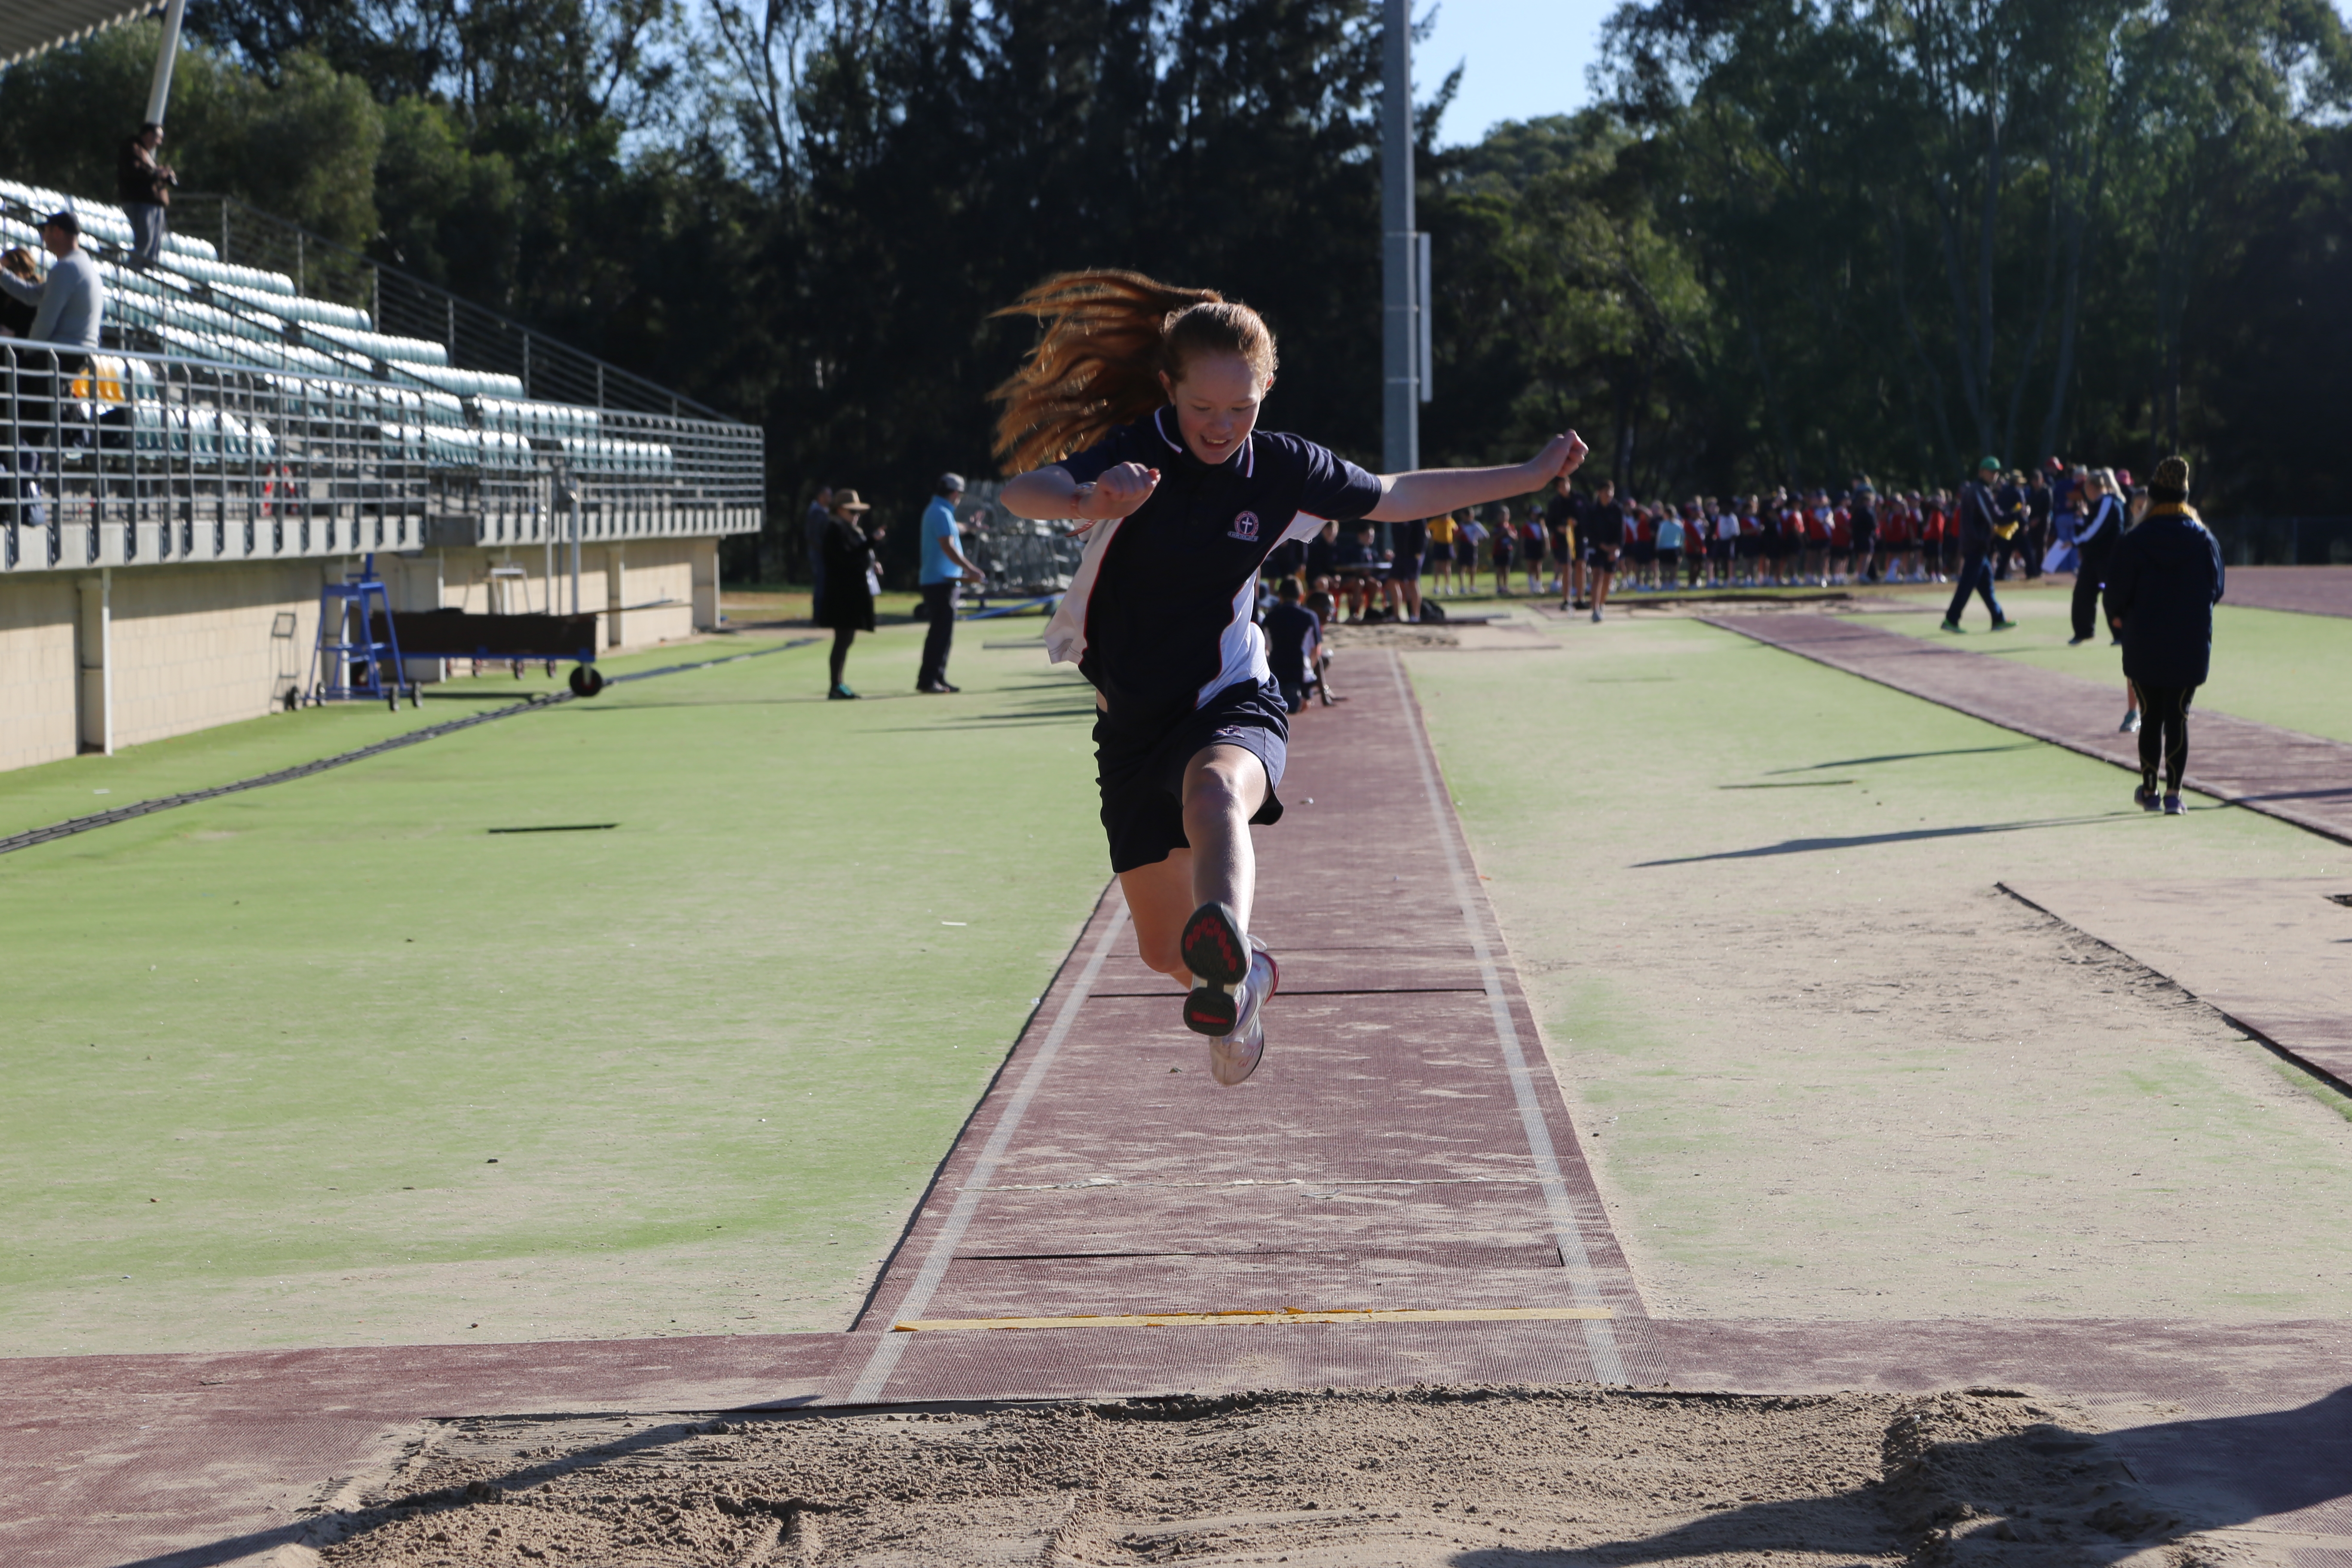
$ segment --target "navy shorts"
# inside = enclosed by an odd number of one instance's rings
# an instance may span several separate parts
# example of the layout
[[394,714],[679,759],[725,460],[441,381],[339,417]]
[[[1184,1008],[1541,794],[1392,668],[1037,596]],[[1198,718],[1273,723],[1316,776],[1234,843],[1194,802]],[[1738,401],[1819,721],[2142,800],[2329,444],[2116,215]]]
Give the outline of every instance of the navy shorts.
[[1398,554],[1391,563],[1388,580],[1394,582],[1405,582],[1417,581],[1421,574],[1423,564],[1422,557],[1418,552],[1408,552]]
[[1282,691],[1270,680],[1259,685],[1240,681],[1219,691],[1203,706],[1146,724],[1120,722],[1114,712],[1100,713],[1095,726],[1101,819],[1107,833],[1114,874],[1159,863],[1174,849],[1190,847],[1181,817],[1181,781],[1192,758],[1213,744],[1236,744],[1259,758],[1270,785],[1265,802],[1250,821],[1267,826],[1279,820],[1284,811],[1276,793],[1286,762],[1287,716]]

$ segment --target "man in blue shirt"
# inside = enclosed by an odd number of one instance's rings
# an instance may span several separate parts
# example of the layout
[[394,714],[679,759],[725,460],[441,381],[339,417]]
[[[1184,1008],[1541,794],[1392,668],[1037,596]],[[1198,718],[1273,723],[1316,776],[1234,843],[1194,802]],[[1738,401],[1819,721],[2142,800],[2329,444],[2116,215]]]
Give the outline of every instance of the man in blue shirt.
[[984,574],[960,550],[960,534],[954,510],[965,489],[964,479],[952,472],[941,475],[921,520],[919,582],[924,615],[929,626],[918,680],[918,690],[927,694],[948,694],[961,689],[945,679],[961,588],[964,582],[984,583]]

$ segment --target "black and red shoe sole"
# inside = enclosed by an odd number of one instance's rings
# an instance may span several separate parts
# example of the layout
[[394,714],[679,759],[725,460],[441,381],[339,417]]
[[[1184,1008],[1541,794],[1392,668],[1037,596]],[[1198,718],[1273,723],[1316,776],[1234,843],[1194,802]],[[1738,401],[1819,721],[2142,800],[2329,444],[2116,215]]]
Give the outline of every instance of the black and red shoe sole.
[[1186,921],[1180,937],[1180,954],[1197,983],[1185,1002],[1184,1019],[1189,1029],[1210,1037],[1221,1037],[1231,1033],[1238,1014],[1238,998],[1222,988],[1240,983],[1249,972],[1249,947],[1229,905],[1213,901],[1201,906]]
[[1221,902],[1202,904],[1186,921],[1180,937],[1180,956],[1196,979],[1214,985],[1235,984],[1246,976],[1250,961],[1249,947],[1230,907]]
[[1195,987],[1188,995],[1184,1007],[1184,1022],[1192,1031],[1213,1037],[1221,1037],[1233,1033],[1238,1012],[1237,1000],[1234,995],[1214,987],[1202,985]]

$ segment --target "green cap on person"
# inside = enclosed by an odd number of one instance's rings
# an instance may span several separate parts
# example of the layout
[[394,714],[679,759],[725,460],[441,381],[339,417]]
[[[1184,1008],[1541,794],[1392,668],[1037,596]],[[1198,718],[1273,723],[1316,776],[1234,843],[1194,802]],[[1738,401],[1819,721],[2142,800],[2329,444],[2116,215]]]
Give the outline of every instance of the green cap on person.
[[1989,455],[1981,460],[1979,466],[1979,471],[1992,470],[1997,471],[2000,469],[2002,466],[1999,458]]

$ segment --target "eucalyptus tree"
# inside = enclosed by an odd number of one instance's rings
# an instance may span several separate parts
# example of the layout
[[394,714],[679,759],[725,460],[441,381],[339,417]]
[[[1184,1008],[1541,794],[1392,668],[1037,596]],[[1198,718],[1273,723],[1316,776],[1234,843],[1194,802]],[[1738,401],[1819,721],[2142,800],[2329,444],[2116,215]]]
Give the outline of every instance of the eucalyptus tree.
[[[1770,0],[1741,5],[1660,0],[1621,8],[1608,34],[1624,112],[1674,158],[1687,198],[1691,238],[1723,289],[1770,441],[1786,470],[1871,459],[1958,472],[1979,452],[2053,451],[2086,427],[2113,439],[2128,380],[2158,411],[2138,416],[2178,441],[2183,311],[2226,247],[2229,204],[2259,190],[2294,155],[2301,133],[2341,101],[2342,26],[2324,0]],[[2084,385],[2086,340],[2100,379]]]

